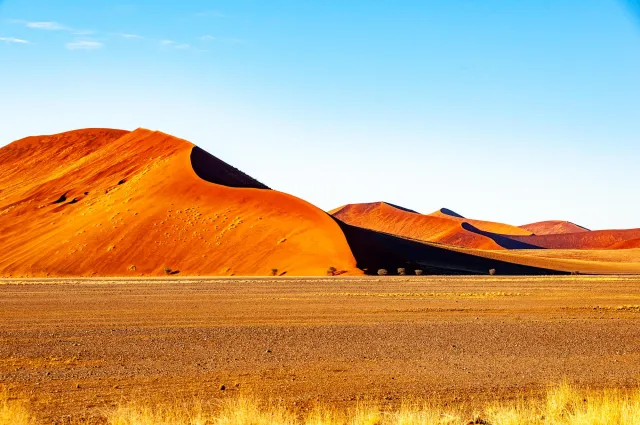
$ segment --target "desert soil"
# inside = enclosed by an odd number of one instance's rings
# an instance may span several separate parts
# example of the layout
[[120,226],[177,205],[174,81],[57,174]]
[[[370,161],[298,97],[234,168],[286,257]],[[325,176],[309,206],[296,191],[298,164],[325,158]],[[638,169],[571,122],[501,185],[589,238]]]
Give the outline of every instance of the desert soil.
[[571,277],[515,278],[493,277],[441,277],[228,279],[177,279],[0,280],[0,381],[14,393],[27,396],[43,423],[64,423],[66,417],[98,417],[114,405],[134,400],[218,399],[244,393],[267,399],[281,399],[290,406],[308,406],[318,401],[345,406],[362,397],[380,399],[391,404],[407,397],[434,397],[444,402],[469,404],[539,394],[548,385],[565,379],[589,387],[637,387],[640,374],[640,277]]

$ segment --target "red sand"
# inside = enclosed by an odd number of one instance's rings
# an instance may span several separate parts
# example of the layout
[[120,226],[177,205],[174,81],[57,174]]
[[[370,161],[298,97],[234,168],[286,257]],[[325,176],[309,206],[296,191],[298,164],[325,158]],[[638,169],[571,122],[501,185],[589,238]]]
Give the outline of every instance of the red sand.
[[603,230],[573,233],[566,234],[538,235],[526,237],[514,236],[510,236],[510,239],[531,244],[542,248],[551,249],[605,249],[617,246],[618,244],[635,239],[640,239],[640,229],[630,229],[626,230]]
[[[316,207],[295,197],[272,190],[228,187],[206,181],[195,174],[190,157],[194,144],[165,134],[142,129],[131,132],[102,129],[86,129],[49,136],[31,137],[17,141],[0,150],[0,230],[0,276],[56,276],[165,275],[165,269],[189,275],[269,275],[274,268],[287,275],[325,275],[329,266],[350,273],[360,274],[343,232],[331,217]],[[230,185],[248,184],[260,188],[258,182],[214,158],[214,174]]]
[[640,248],[640,238],[636,238],[638,239],[632,239],[620,242],[618,242],[608,247],[608,249],[633,249]]
[[537,235],[564,234],[583,232],[589,231],[590,230],[583,227],[567,221],[559,221],[553,220],[551,221],[546,221],[529,224],[521,226],[520,227]]
[[348,224],[369,229],[419,240],[471,248],[486,249],[504,249],[488,237],[466,230],[462,227],[462,223],[467,222],[484,231],[509,235],[531,235],[528,231],[509,225],[476,220],[470,220],[444,214],[438,212],[430,215],[424,215],[400,208],[384,202],[375,202],[377,203],[350,204],[331,211],[333,216]]

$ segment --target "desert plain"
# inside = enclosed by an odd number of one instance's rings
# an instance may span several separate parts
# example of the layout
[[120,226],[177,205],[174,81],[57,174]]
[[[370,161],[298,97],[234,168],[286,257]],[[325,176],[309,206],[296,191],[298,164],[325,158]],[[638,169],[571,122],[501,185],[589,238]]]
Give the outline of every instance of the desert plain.
[[8,279],[0,281],[0,381],[11,395],[26,400],[39,423],[60,424],[82,420],[99,424],[112,408],[130,402],[200,400],[210,404],[241,396],[278,401],[289,408],[304,411],[320,403],[347,408],[364,399],[374,399],[391,408],[410,398],[435,400],[442,405],[458,405],[470,411],[490,401],[504,401],[541,396],[549,386],[565,381],[582,388],[637,389],[640,372],[640,277],[628,276],[546,276],[524,277],[480,276],[417,276],[360,277],[190,278]]

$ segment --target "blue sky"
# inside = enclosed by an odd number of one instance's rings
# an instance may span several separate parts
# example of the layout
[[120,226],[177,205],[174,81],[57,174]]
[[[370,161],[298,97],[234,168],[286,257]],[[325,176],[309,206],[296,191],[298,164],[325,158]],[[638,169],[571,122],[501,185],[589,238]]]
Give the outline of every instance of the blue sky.
[[189,140],[276,189],[291,193],[326,209],[354,202],[386,201],[427,213],[444,206],[470,217],[520,224],[549,219],[566,219],[591,228],[640,227],[640,202],[636,196],[640,173],[640,28],[629,8],[617,0],[398,0],[196,1],[12,0],[0,2],[0,146],[27,135],[46,134],[86,127],[155,128]]

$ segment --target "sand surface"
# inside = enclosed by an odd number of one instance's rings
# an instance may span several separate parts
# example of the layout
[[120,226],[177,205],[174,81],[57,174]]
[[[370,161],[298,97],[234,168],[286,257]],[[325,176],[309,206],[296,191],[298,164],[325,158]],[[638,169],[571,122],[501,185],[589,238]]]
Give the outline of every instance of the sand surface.
[[521,226],[518,226],[529,231],[536,235],[565,234],[583,232],[587,232],[590,230],[583,227],[567,221],[552,220],[534,223]]
[[406,397],[424,396],[465,403],[537,393],[547,385],[566,378],[581,385],[630,387],[637,385],[640,374],[640,277],[541,277],[531,278],[477,277],[404,277],[372,278],[344,278],[238,279],[72,280],[0,281],[0,381],[28,396],[44,423],[63,423],[63,416],[94,416],[113,405],[133,399],[216,398],[247,394],[282,399],[289,405],[305,406],[319,400],[348,405],[361,396],[378,397],[392,403]]

